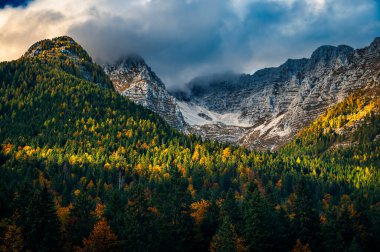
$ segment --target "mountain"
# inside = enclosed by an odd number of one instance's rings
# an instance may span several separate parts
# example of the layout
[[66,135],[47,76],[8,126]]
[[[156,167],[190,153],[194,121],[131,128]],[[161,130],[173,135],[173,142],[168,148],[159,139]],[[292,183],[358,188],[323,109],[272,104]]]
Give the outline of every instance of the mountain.
[[[343,150],[357,147],[358,146],[364,146],[368,149],[378,150],[380,146],[380,129],[378,126],[380,122],[380,84],[373,80],[362,89],[358,89],[340,102],[330,107],[320,116],[309,125],[298,132],[294,140],[289,143],[285,147],[291,146],[291,149],[295,149],[302,150],[302,154],[316,155],[333,150]],[[361,148],[357,148],[357,154]]]
[[49,61],[49,63],[69,73],[88,81],[94,82],[102,86],[111,87],[112,83],[99,65],[95,64],[85,50],[70,37],[65,36],[40,41],[32,45],[22,57],[24,59],[38,59],[38,61]]
[[188,92],[175,92],[174,95],[180,100],[178,104],[186,122],[192,126],[190,131],[206,138],[215,139],[240,144],[250,148],[263,149],[276,149],[294,138],[298,131],[313,121],[329,107],[345,98],[355,90],[371,85],[378,85],[379,81],[380,59],[380,39],[376,38],[367,48],[355,50],[348,46],[323,46],[314,51],[309,59],[288,60],[279,67],[260,70],[252,75],[229,75],[223,79],[221,76],[199,77],[188,83]]
[[[333,106],[297,134],[294,139],[274,153],[257,151],[184,134],[170,126],[163,118],[118,93],[101,67],[94,63],[82,47],[68,36],[38,42],[20,59],[0,64],[0,251],[168,251],[289,251],[294,250],[331,251],[375,251],[379,246],[380,182],[379,92],[376,78]],[[228,75],[230,82],[237,77]],[[357,53],[368,54],[365,50]]]
[[138,104],[146,107],[153,111],[162,117],[174,128],[185,131],[186,129],[186,125],[178,106],[175,98],[167,92],[164,84],[157,76],[147,65],[141,57],[136,55],[130,55],[120,59],[114,64],[109,64],[104,67],[104,71],[108,75],[112,82],[116,91]]

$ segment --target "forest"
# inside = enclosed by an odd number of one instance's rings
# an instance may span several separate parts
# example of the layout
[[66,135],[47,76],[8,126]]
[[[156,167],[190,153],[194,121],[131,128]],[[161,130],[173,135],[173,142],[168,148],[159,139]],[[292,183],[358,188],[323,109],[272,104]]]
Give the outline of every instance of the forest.
[[314,122],[300,132],[295,139],[275,152],[259,152],[228,144],[205,140],[193,135],[185,135],[169,127],[164,120],[148,110],[131,102],[114,91],[108,78],[80,46],[63,37],[55,41],[64,44],[71,43],[69,51],[62,51],[54,44],[40,42],[45,51],[33,57],[25,56],[15,61],[0,63],[0,247],[2,251],[376,251],[380,246],[380,139],[379,88],[357,91],[340,103],[330,108]]

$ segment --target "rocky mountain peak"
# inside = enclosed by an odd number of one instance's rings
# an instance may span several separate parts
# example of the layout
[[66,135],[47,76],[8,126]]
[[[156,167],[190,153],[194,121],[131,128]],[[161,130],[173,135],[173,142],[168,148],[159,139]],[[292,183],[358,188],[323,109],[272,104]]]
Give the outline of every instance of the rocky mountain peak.
[[22,57],[25,59],[37,59],[44,60],[46,64],[51,64],[55,66],[60,66],[61,70],[75,76],[98,84],[105,87],[111,87],[111,83],[100,66],[93,62],[91,58],[82,46],[81,46],[72,38],[68,36],[62,36],[54,38],[42,40],[32,45]]
[[322,59],[330,60],[329,59],[337,58],[337,57],[342,55],[346,55],[346,56],[354,51],[354,49],[352,47],[344,45],[335,46],[327,45],[326,45],[318,47],[313,53],[312,52],[311,59],[323,60]]
[[376,37],[372,43],[370,44],[369,49],[369,50],[371,53],[380,52],[380,37]]
[[147,67],[147,65],[145,61],[140,55],[136,54],[127,54],[129,55],[125,55],[118,59],[115,63],[115,65],[126,67]]
[[141,56],[133,54],[135,55],[127,55],[122,57],[113,64],[108,64],[104,66],[104,70],[111,80],[116,91],[125,96],[136,103],[146,107],[160,115],[172,126],[178,129],[184,130],[186,125],[181,113],[178,108],[175,98],[169,94],[160,78],[154,73]]
[[62,36],[51,39],[47,39],[37,42],[30,47],[24,55],[23,57],[28,57],[33,58],[31,57],[48,58],[57,58],[61,59],[68,58],[75,61],[79,59],[81,60],[93,62],[91,58],[87,53],[75,40],[68,36]]
[[[123,78],[124,84],[125,88],[127,83],[136,83],[138,82],[143,83],[144,81],[161,87],[165,87],[164,83],[160,79],[151,69],[146,63],[144,59],[140,56],[136,54],[131,54],[123,56],[117,60],[114,64],[108,64],[104,66],[104,69],[107,74],[111,74],[119,77],[123,76],[126,78]],[[117,82],[116,78],[113,80]],[[122,92],[124,90],[119,90]]]
[[310,60],[311,66],[314,67],[317,65],[334,66],[338,60],[341,63],[345,64],[347,60],[347,57],[352,54],[354,50],[352,47],[344,45],[334,46],[325,45],[318,48],[312,53]]

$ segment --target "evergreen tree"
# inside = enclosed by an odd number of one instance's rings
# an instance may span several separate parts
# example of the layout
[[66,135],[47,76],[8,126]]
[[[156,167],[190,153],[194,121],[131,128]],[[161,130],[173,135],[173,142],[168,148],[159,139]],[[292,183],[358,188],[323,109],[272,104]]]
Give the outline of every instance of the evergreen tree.
[[380,238],[380,204],[375,204],[377,205],[372,206],[370,210],[370,231],[371,235],[370,238],[368,251],[374,251],[378,248],[380,247],[380,241],[379,236]]
[[251,184],[250,189],[245,195],[246,199],[242,204],[243,232],[243,237],[246,242],[247,246],[250,251],[270,251],[275,249],[275,245],[272,240],[277,240],[276,235],[277,221],[277,217],[274,211],[266,199],[259,191],[255,185]]
[[216,233],[213,237],[210,246],[210,250],[212,251],[229,252],[238,251],[238,246],[239,240],[237,234],[235,230],[235,227],[231,221],[231,219],[225,211],[222,211],[221,214],[220,219],[221,217],[220,223],[221,223]]
[[21,227],[24,233],[24,238],[25,248],[35,251],[44,251],[59,250],[61,240],[60,225],[53,200],[54,199],[45,186],[41,189],[37,188],[30,194],[30,198],[25,210],[20,217],[21,223]]
[[69,224],[67,229],[67,233],[68,241],[75,245],[81,245],[82,240],[86,237],[88,237],[92,229],[95,222],[95,218],[92,213],[95,209],[95,205],[93,201],[89,197],[86,193],[81,193],[75,198],[73,207],[70,211],[69,218]]
[[125,211],[124,218],[121,224],[121,228],[122,230],[120,239],[122,240],[126,250],[131,251],[150,251],[156,249],[156,246],[159,241],[156,231],[155,226],[155,220],[154,215],[145,190],[142,186],[138,185],[130,187],[128,194],[128,201],[125,207]]
[[124,224],[125,219],[126,209],[125,207],[126,203],[124,199],[122,199],[122,196],[119,190],[114,190],[111,195],[109,200],[106,206],[104,213],[105,218],[107,219],[111,227],[116,233],[119,237],[123,237],[125,233],[124,229],[125,223]]
[[315,210],[312,195],[306,180],[302,178],[295,188],[295,196],[296,196],[292,210],[294,216],[293,221],[293,225],[296,235],[296,237],[300,240],[302,244],[309,244],[313,248],[312,242],[314,241],[315,235],[318,231],[318,216]]
[[158,220],[160,224],[160,237],[162,238],[160,246],[160,250],[168,250],[173,251],[184,250],[189,251],[193,250],[193,241],[194,237],[193,228],[194,223],[190,215],[191,196],[187,189],[188,185],[187,181],[181,178],[179,173],[177,171],[173,171],[171,179],[162,183],[158,189],[157,201],[157,207],[160,214]]

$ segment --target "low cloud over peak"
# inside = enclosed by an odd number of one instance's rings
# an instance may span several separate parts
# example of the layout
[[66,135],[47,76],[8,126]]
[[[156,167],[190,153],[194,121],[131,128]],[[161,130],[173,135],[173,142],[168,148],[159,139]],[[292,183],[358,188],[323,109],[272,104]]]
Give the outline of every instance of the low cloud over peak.
[[9,6],[0,9],[0,61],[15,59],[24,53],[29,46],[38,40],[64,35],[71,36],[84,47],[97,62],[102,63],[111,62],[126,54],[135,53],[142,55],[153,69],[170,88],[174,89],[196,76],[216,72],[230,71],[251,73],[259,68],[279,65],[288,58],[309,57],[313,50],[323,44],[347,44],[357,48],[370,43],[380,29],[380,11],[379,2],[372,0],[231,0],[226,1],[212,0],[91,0],[34,0],[24,7],[13,7]]

